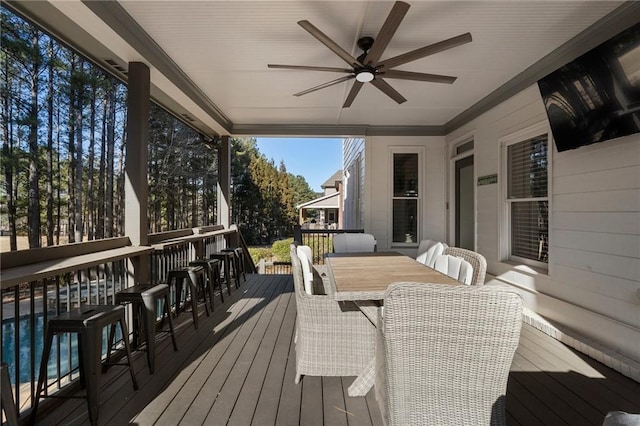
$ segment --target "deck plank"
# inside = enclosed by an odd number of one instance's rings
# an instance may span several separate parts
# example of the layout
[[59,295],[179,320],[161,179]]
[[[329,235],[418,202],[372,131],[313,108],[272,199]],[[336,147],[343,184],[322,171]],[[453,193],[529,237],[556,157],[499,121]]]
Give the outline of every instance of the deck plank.
[[[241,353],[243,347],[254,328],[258,322],[265,306],[267,306],[277,287],[277,283],[272,281],[266,286],[266,290],[262,297],[252,298],[248,304],[251,308],[246,310],[229,326],[232,330],[225,329],[223,338],[206,355],[192,376],[184,385],[189,389],[187,396],[183,390],[168,408],[159,420],[167,424],[177,424],[181,421],[185,424],[202,424],[219,395],[223,385],[231,373],[233,367]],[[183,411],[183,416],[178,417],[179,411]]]
[[289,292],[290,298],[285,315],[267,371],[261,392],[257,400],[256,408],[253,414],[253,424],[276,424],[279,402],[283,387],[283,382],[288,359],[291,342],[294,333],[296,314],[296,309],[294,297],[292,293],[293,289],[292,283],[288,283],[286,292]]
[[[182,414],[187,410],[193,399],[186,396],[191,395],[200,388],[194,383],[185,384],[190,380],[197,380],[207,378],[200,375],[194,375],[196,371],[210,352],[202,353],[207,344],[211,347],[210,351],[223,349],[225,343],[220,341],[226,336],[225,332],[229,326],[247,310],[252,308],[252,298],[263,293],[265,289],[260,287],[256,282],[252,286],[248,291],[247,297],[230,301],[229,307],[230,315],[221,309],[216,310],[215,314],[224,318],[214,329],[214,333],[212,333],[202,341],[202,345],[195,338],[180,348],[180,363],[182,368],[174,374],[171,371],[171,377],[167,378],[165,388],[160,388],[155,398],[147,404],[144,408],[133,420],[140,424],[152,424],[159,419],[172,403],[175,410]],[[184,407],[177,406],[179,401],[184,401]],[[233,292],[232,297],[236,296],[240,292]],[[204,330],[209,324],[201,326]],[[162,385],[162,381],[158,381],[158,385]],[[184,346],[184,355],[182,352]]]
[[597,420],[600,415],[600,413],[582,399],[533,364],[519,353],[516,352],[510,374],[514,377],[518,377],[525,387],[532,390],[535,395],[549,395],[550,397],[544,399],[547,403],[548,407],[570,424],[600,425],[601,421]]
[[[322,381],[322,377],[304,376],[301,381],[302,388],[302,392],[300,420],[300,425],[311,426],[320,426],[324,425],[323,392]],[[328,425],[331,423],[325,423]]]
[[300,415],[302,395],[302,383],[295,384],[296,369],[295,338],[295,332],[293,332],[289,343],[289,350],[282,387],[282,392],[280,396],[277,413],[276,421],[276,425],[299,425]]
[[[510,376],[508,381],[509,391],[521,402],[527,406],[527,409],[531,412],[532,422],[534,417],[540,424],[549,425],[566,425],[567,423],[561,419],[558,415],[547,409],[546,405],[534,394],[521,383],[517,378]],[[534,424],[538,424],[534,420]]]
[[372,425],[372,417],[370,413],[366,398],[353,398],[348,396],[348,388],[356,377],[342,377],[341,380],[343,396],[345,394],[345,406],[347,413],[348,411],[347,419],[349,426],[359,426]]
[[[189,314],[182,314],[176,323],[179,352],[174,352],[168,336],[162,336],[157,342],[157,363],[155,375],[149,374],[144,351],[134,352],[133,363],[141,389],[133,391],[126,368],[111,368],[102,376],[100,424],[150,424],[311,425],[348,425],[353,426],[382,425],[374,390],[365,397],[353,398],[347,396],[347,389],[354,377],[306,377],[295,385],[295,332],[296,310],[291,275],[274,276],[249,274],[246,282],[222,303],[217,300],[213,314],[209,318],[200,310],[200,328],[195,331]],[[589,425],[601,423],[607,411],[617,409],[640,413],[640,385],[527,325],[523,325],[520,343],[513,361],[507,389],[507,420],[509,425],[520,426],[551,424]],[[65,400],[39,420],[38,425],[84,424],[88,421],[85,400]]]
[[[272,327],[277,332],[284,316],[288,299],[278,291],[273,293],[272,298],[262,312],[251,334],[243,346],[220,393],[204,422],[206,424],[210,424],[217,419],[229,419],[244,390],[245,395],[241,402],[243,407],[238,407],[238,412],[252,414],[258,397],[260,393],[267,365],[272,353],[277,334],[272,333],[270,337],[267,333],[272,322],[278,322],[278,328]],[[248,416],[243,424],[250,424],[252,416]]]
[[286,313],[290,306],[296,304],[291,300],[293,297],[292,293],[280,293],[277,297],[277,307],[267,327],[267,329],[260,343],[255,356],[251,363],[246,378],[241,385],[233,408],[233,412],[229,417],[229,425],[246,425],[251,424],[267,375],[270,366],[274,356],[277,343],[282,327]]
[[528,328],[523,331],[523,337],[541,345],[549,352],[561,360],[579,368],[579,372],[586,374],[592,373],[604,376],[607,379],[598,382],[605,387],[610,391],[622,399],[635,406],[640,406],[640,384],[597,361],[568,347],[561,342],[554,339],[549,339],[545,334],[538,330],[532,328]]
[[322,379],[323,393],[323,410],[324,424],[327,424],[339,426],[348,426],[348,417],[353,414],[346,412],[345,395],[343,389],[342,382],[340,377],[323,377]]
[[535,342],[527,338],[524,332],[520,340],[521,344],[520,354],[526,358],[548,372],[550,376],[561,382],[574,393],[589,402],[593,407],[599,411],[601,421],[609,410],[621,410],[631,412],[636,412],[638,407],[624,399],[620,398],[602,384],[608,379],[601,376],[597,370],[585,369],[582,363],[574,360],[570,363],[564,361]]

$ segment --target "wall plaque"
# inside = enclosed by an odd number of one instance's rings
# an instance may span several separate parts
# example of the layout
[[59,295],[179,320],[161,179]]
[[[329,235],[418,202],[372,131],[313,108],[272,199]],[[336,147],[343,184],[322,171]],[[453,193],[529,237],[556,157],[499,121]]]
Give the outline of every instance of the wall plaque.
[[492,175],[487,175],[479,177],[478,178],[477,185],[480,186],[492,184],[496,184],[498,182],[498,178],[497,174],[490,174]]

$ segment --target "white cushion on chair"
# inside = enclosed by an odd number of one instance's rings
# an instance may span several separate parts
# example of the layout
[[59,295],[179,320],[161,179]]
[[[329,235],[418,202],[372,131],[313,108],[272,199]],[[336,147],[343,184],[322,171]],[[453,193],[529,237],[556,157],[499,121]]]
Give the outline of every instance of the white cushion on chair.
[[[418,261],[424,264],[429,267],[434,268],[435,261],[437,257],[443,254],[445,249],[445,244],[438,242],[433,242],[433,244],[428,247],[424,253],[421,253],[419,247],[419,254],[416,259]],[[422,241],[420,247],[422,247],[423,245]],[[422,240],[425,241],[432,241],[430,240]]]
[[298,246],[296,251],[301,263],[303,272],[303,279],[305,291],[308,295],[313,295],[313,283],[314,279],[312,262],[311,257],[307,254],[311,254],[311,248],[308,246]]
[[339,253],[367,252],[371,252],[375,251],[376,241],[373,235],[361,233],[342,233],[334,236],[333,239],[334,252]]
[[467,285],[471,285],[471,282],[473,273],[473,269],[470,263],[459,257],[448,255],[440,255],[435,260],[434,269],[435,269]]

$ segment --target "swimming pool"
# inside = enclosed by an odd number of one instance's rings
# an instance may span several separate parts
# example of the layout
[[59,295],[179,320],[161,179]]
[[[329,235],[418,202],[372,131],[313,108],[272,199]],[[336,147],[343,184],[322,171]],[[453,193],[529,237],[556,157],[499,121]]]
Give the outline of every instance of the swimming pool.
[[[2,361],[9,365],[11,383],[16,384],[16,349],[19,355],[19,383],[28,383],[32,381],[31,350],[33,350],[35,355],[33,380],[37,382],[44,343],[44,317],[43,313],[34,314],[34,344],[31,346],[31,323],[29,315],[21,316],[18,322],[18,331],[14,319],[7,319],[2,321]],[[59,376],[62,377],[78,367],[77,338],[75,334],[65,334],[59,334],[59,338],[54,338],[48,365],[48,375],[49,379],[58,377],[58,359],[60,367]],[[106,353],[108,337],[108,327],[103,332],[103,353]],[[121,338],[120,329],[116,328],[116,341]],[[55,311],[50,311],[49,316],[56,315]],[[20,347],[16,348],[16,336]]]

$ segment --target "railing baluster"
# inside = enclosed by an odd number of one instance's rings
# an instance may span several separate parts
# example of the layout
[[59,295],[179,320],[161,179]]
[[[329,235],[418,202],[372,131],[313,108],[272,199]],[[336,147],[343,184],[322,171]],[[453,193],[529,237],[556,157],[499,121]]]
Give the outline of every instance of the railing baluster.
[[[20,298],[20,291],[19,286],[15,286],[14,295],[14,337],[16,344],[16,348],[20,348],[20,333],[19,335],[20,326],[19,322],[20,314],[19,304]],[[18,391],[20,388],[21,379],[20,374],[21,369],[20,358],[20,354],[18,350],[14,350],[14,354],[16,385],[16,390]],[[16,392],[16,400],[15,402],[17,407],[20,407],[20,396],[18,392]]]
[[30,373],[31,391],[30,393],[32,401],[35,396],[33,390],[33,384],[35,380],[35,352],[34,348],[35,344],[35,315],[36,311],[35,300],[35,288],[37,285],[37,281],[29,283],[29,293],[30,298],[29,309],[29,326],[30,328],[29,333],[30,337],[29,348],[29,357]]

